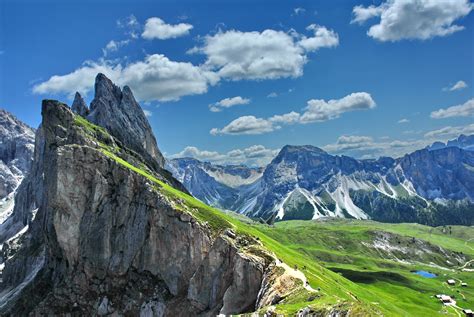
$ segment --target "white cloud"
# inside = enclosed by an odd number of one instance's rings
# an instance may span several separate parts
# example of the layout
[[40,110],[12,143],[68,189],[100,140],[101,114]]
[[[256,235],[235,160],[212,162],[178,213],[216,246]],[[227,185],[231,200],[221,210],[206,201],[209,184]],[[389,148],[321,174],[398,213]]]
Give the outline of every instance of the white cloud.
[[326,121],[338,118],[343,113],[352,111],[370,109],[375,107],[376,105],[370,94],[363,92],[356,92],[336,100],[328,100],[330,101],[312,99],[307,102],[308,105],[302,114],[294,111],[280,115],[275,115],[266,119],[253,116],[244,116],[236,119],[221,129],[214,128],[209,132],[213,135],[232,134],[230,135],[249,134],[261,134],[271,132],[280,129],[282,125],[303,124]]
[[339,137],[335,144],[330,144],[323,147],[323,149],[329,152],[338,153],[350,150],[357,149],[365,149],[373,146],[374,142],[373,138],[368,136],[358,136],[344,135]]
[[301,7],[298,7],[293,9],[294,15],[298,15],[302,14],[306,12],[306,9]]
[[449,126],[445,127],[435,130],[427,132],[424,136],[428,138],[434,138],[443,140],[447,140],[458,136],[461,134],[474,134],[474,124],[469,124],[471,125],[461,126]]
[[130,40],[128,38],[127,40],[117,41],[113,40],[109,41],[105,48],[104,47],[103,52],[104,56],[108,56],[106,55],[111,52],[116,52],[119,48],[129,44],[130,42]]
[[380,17],[379,23],[371,26],[367,32],[368,36],[381,41],[398,41],[404,39],[417,39],[424,40],[439,36],[446,36],[464,29],[464,27],[453,23],[457,20],[469,14],[473,7],[469,0],[388,0],[376,7],[372,5],[367,7],[360,5],[353,8],[353,13],[354,17],[351,23],[362,23],[371,18]]
[[221,129],[215,128],[211,129],[210,133],[213,135],[219,135],[223,134],[236,135],[244,134],[249,135],[261,134],[271,132],[275,129],[274,125],[269,121],[265,119],[259,118],[254,117],[256,116],[242,116],[232,121],[228,125]]
[[313,24],[309,26],[308,25],[307,30],[315,32],[313,37],[307,37],[303,36],[301,40],[297,43],[301,46],[307,51],[310,52],[315,51],[321,48],[326,48],[335,47],[339,45],[339,39],[338,34],[333,31],[334,30],[329,30],[325,27]]
[[170,156],[170,158],[175,158],[190,157],[198,159],[198,160],[210,162],[218,164],[245,164],[249,166],[263,166],[269,163],[278,153],[280,149],[269,149],[261,145],[253,145],[249,147],[241,149],[234,149],[225,153],[221,153],[214,151],[201,150],[193,146],[189,146],[180,152]]
[[294,32],[289,33],[268,29],[261,32],[243,32],[235,30],[221,31],[213,35],[208,35],[203,38],[203,45],[189,50],[188,53],[201,53],[207,56],[205,66],[218,72],[221,77],[233,80],[239,80],[246,79],[251,80],[274,79],[289,77],[300,77],[303,73],[303,67],[307,61],[307,53],[312,52],[320,48],[338,46],[338,37],[336,33],[321,26],[312,25],[307,28],[313,32],[313,36],[307,37]]
[[138,33],[141,27],[140,23],[138,21],[134,15],[133,14],[123,19],[120,19],[116,21],[117,27],[124,29],[125,29],[125,33],[129,38],[136,39],[138,38]]
[[453,85],[449,87],[443,88],[443,91],[454,91],[461,90],[468,87],[467,83],[461,80],[460,80]]
[[377,17],[380,16],[383,11],[383,10],[382,6],[378,7],[373,5],[366,7],[360,5],[353,7],[353,14],[354,16],[350,23],[357,23],[361,24],[367,20],[371,18]]
[[410,121],[410,120],[406,118],[403,118],[401,119],[396,123],[402,124],[411,122]]
[[[463,126],[449,126],[427,132],[422,136],[418,136],[414,139],[402,140],[391,140],[388,138],[380,138],[377,140],[369,136],[350,136],[344,135],[339,137],[336,143],[326,145],[321,148],[333,154],[345,154],[362,158],[376,158],[382,156],[399,157],[403,155],[426,147],[437,141],[445,142],[457,137],[461,134],[465,134],[469,135],[474,133],[474,124]],[[417,130],[416,134],[422,133]]]
[[358,110],[372,109],[377,106],[369,93],[363,92],[356,92],[339,99],[326,101],[321,99],[313,99],[308,101],[307,104],[306,111],[302,114],[301,119],[302,123],[318,122],[325,121],[337,118],[343,113]]
[[323,146],[323,149],[334,154],[344,154],[362,158],[376,158],[382,156],[399,157],[403,155],[427,146],[433,142],[427,139],[407,140],[392,140],[385,138],[375,141],[371,136],[344,136],[339,137],[336,143]]
[[152,116],[152,112],[148,110],[146,110],[144,109],[143,111],[146,117],[151,117]]
[[134,15],[133,14],[124,19],[117,20],[116,22],[118,27],[123,28],[134,28],[139,26],[140,25],[138,21]]
[[222,111],[223,108],[229,108],[238,105],[243,105],[248,104],[250,103],[250,99],[241,97],[242,96],[235,96],[237,97],[227,98],[223,99],[213,104],[209,105],[210,110],[213,112],[218,112]]
[[272,92],[266,96],[268,97],[266,98],[274,98],[278,97],[278,94],[276,92]]
[[450,107],[449,107],[445,109],[440,109],[436,111],[433,111],[430,116],[435,119],[440,119],[454,117],[465,117],[474,116],[474,98],[469,100],[463,104]]
[[268,120],[273,123],[293,124],[298,123],[300,120],[301,115],[299,113],[292,111],[292,112],[281,115],[275,115],[269,118]]
[[71,95],[76,91],[86,95],[93,87],[95,77],[99,72],[103,73],[116,83],[120,85],[127,85],[131,87],[138,100],[145,101],[151,101],[155,100],[162,101],[178,100],[181,96],[200,94],[207,92],[209,85],[215,85],[219,80],[218,76],[214,73],[203,69],[190,63],[171,61],[166,56],[159,54],[148,55],[144,60],[131,63],[124,66],[119,63],[103,60],[97,62],[87,61],[79,68],[69,74],[61,75],[55,75],[46,81],[34,86],[32,91],[38,94],[63,93]]
[[148,40],[157,39],[163,40],[168,39],[184,36],[189,34],[189,32],[193,27],[191,24],[183,23],[173,25],[165,23],[163,20],[157,17],[154,17],[147,19],[142,36],[143,38]]

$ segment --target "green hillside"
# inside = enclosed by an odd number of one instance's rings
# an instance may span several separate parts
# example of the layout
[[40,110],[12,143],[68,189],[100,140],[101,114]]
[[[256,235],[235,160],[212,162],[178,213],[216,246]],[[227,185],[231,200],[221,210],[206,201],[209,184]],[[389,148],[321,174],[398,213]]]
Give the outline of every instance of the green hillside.
[[[415,316],[458,315],[461,309],[474,307],[474,274],[459,268],[470,269],[470,261],[474,256],[474,240],[468,241],[474,234],[474,228],[456,227],[433,228],[414,224],[385,224],[368,221],[345,220],[311,221],[290,221],[280,222],[273,226],[262,225],[239,215],[219,211],[164,183],[143,164],[132,164],[124,159],[131,156],[116,146],[105,145],[102,141],[108,138],[107,132],[76,116],[76,125],[87,132],[90,137],[96,140],[101,152],[119,164],[147,178],[157,192],[174,201],[177,208],[192,215],[202,224],[207,224],[216,235],[231,227],[238,235],[254,237],[262,242],[263,246],[291,267],[296,267],[304,273],[311,287],[319,290],[315,296],[302,289],[276,303],[276,313],[291,315],[303,308],[310,307],[314,312],[323,314],[331,309],[350,313],[350,316]],[[442,293],[455,296],[459,307],[444,307],[433,295]],[[437,274],[437,278],[425,278],[410,272],[421,269]],[[455,278],[458,284],[452,288],[444,282],[449,278]],[[468,287],[460,287],[460,281],[468,282]]]

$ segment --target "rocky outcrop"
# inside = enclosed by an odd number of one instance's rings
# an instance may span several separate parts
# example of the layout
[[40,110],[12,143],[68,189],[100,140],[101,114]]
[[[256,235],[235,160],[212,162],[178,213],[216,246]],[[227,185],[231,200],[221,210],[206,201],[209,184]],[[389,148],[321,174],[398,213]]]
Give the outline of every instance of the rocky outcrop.
[[0,109],[0,199],[4,198],[14,191],[29,170],[33,159],[34,139],[35,130],[20,121],[7,111]]
[[76,92],[75,97],[74,99],[71,107],[72,111],[79,115],[83,117],[87,117],[88,113],[89,115],[89,110],[84,100],[80,94],[78,93],[80,92]]
[[[25,183],[25,195],[23,208],[31,208],[28,203],[36,206],[37,214],[29,218],[28,231],[22,236],[21,247],[7,254],[0,291],[0,315],[60,315],[64,314],[85,315],[183,316],[240,313],[254,311],[265,272],[272,259],[257,240],[228,231],[223,232],[194,217],[194,207],[187,205],[185,201],[167,193],[162,186],[130,166],[135,166],[172,187],[177,183],[166,174],[157,174],[137,153],[126,148],[121,141],[77,116],[65,105],[55,101],[45,100],[42,109],[43,121],[37,137],[34,167],[30,181]],[[111,89],[118,94],[119,89]],[[252,252],[256,247],[260,252]]]
[[164,159],[158,148],[157,143],[147,119],[142,109],[135,99],[132,92],[128,86],[124,86],[122,90],[111,82],[104,74],[98,74],[95,83],[95,96],[90,106],[90,113],[87,118],[92,122],[107,129],[111,134],[122,142],[127,147],[134,151],[138,152],[148,163],[156,166],[156,169],[164,167]]

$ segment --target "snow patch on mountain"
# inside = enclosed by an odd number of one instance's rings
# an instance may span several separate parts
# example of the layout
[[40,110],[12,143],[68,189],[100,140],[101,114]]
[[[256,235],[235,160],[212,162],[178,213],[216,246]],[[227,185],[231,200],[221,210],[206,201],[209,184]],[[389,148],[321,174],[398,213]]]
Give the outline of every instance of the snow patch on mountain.
[[236,188],[244,185],[248,185],[253,183],[260,178],[264,174],[260,171],[254,170],[250,170],[250,176],[246,177],[242,177],[241,175],[236,175],[228,173],[224,170],[214,169],[214,170],[206,168],[204,170],[212,177],[218,182],[228,186],[232,188]]

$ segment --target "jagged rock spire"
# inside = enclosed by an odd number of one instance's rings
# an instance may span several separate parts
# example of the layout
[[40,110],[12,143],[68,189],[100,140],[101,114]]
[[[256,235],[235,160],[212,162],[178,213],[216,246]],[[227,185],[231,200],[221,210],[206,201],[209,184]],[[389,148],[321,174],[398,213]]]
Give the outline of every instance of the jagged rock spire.
[[75,95],[75,97],[71,107],[72,111],[78,114],[83,117],[85,117],[89,114],[89,110],[84,100],[80,94],[78,93],[80,92],[76,92]]
[[103,74],[99,73],[96,78],[95,83],[95,96],[90,107],[90,113],[87,118],[92,122],[105,128],[113,135],[131,149],[141,154],[146,161],[158,168],[163,168],[164,164],[164,158],[159,150],[150,125],[142,109],[134,97],[132,92],[128,86],[123,87],[123,91]]

